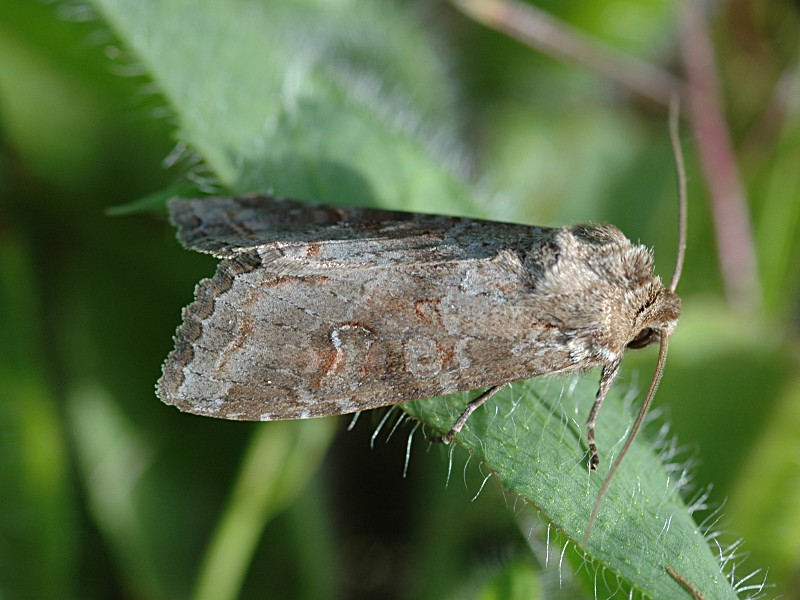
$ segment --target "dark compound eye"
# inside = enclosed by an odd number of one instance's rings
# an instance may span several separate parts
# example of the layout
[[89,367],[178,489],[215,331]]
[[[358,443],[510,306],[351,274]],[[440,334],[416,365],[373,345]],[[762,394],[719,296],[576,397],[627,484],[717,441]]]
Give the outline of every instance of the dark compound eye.
[[628,348],[635,349],[641,349],[651,344],[659,339],[659,332],[649,327],[648,327],[641,330],[627,345]]

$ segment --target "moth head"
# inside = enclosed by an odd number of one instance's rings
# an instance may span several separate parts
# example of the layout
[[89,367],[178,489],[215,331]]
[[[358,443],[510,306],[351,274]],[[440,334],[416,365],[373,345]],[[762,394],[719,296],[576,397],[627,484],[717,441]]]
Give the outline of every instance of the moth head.
[[653,271],[653,254],[646,246],[632,243],[618,228],[607,225],[577,225],[556,234],[556,242],[563,257],[568,255],[570,264],[580,265],[578,273],[569,272],[562,263],[555,269],[562,277],[563,286],[577,288],[569,291],[588,299],[584,306],[597,311],[593,317],[594,340],[619,357],[626,348],[639,349],[658,342],[662,335],[669,336],[675,331],[680,312],[681,300]]
[[680,298],[668,288],[664,287],[658,280],[657,285],[658,289],[652,301],[642,307],[641,311],[634,320],[632,332],[625,347],[632,349],[641,349],[658,342],[662,335],[670,336],[675,329],[679,318],[681,303]]

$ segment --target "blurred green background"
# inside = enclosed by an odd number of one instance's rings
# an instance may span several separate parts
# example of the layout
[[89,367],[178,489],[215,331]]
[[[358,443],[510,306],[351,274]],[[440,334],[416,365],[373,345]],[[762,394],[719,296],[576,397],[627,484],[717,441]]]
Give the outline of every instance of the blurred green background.
[[[174,2],[198,18],[169,21],[154,1],[42,2],[2,0],[0,15],[0,597],[11,598],[471,598],[594,597],[592,575],[563,569],[533,511],[514,504],[467,456],[417,442],[407,462],[408,424],[387,439],[388,426],[370,443],[381,414],[364,414],[349,433],[347,417],[300,423],[242,424],[182,415],[157,401],[153,390],[181,312],[198,280],[213,273],[214,260],[181,250],[161,210],[110,216],[107,209],[151,197],[153,207],[173,190],[267,190],[305,199],[363,203],[549,225],[580,221],[610,222],[656,249],[657,271],[669,278],[675,247],[675,190],[664,108],[585,67],[542,54],[473,21],[445,2],[424,2]],[[727,123],[751,220],[739,245],[753,239],[758,281],[737,297],[727,289],[715,242],[725,210],[711,209],[708,181],[715,175],[700,159],[690,122],[683,125],[689,172],[689,246],[680,292],[685,306],[656,403],[659,421],[669,423],[700,492],[711,484],[707,512],[721,546],[747,558],[737,569],[737,578],[761,570],[742,586],[759,585],[769,570],[767,596],[800,597],[800,385],[797,336],[800,281],[800,9],[794,1],[735,0],[706,6]],[[545,1],[535,4],[612,48],[680,74],[682,35],[670,1]],[[648,352],[626,360],[625,382],[647,380],[656,357]],[[253,115],[278,92],[288,99],[282,112],[235,124],[236,114]],[[224,102],[212,103],[202,73],[223,73],[210,84],[225,91]],[[259,42],[243,66],[236,45]],[[203,31],[203,14],[216,14],[221,29]],[[244,75],[257,66],[276,77],[248,81]],[[274,28],[264,33],[251,13],[266,17]],[[302,101],[317,94],[328,100],[321,108]],[[352,83],[345,95],[331,81]]]

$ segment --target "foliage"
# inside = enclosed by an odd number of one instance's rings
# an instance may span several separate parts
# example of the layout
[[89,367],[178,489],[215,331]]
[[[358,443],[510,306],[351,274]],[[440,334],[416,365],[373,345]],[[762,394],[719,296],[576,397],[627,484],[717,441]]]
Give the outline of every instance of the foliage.
[[[172,190],[268,191],[303,199],[459,214],[550,225],[579,220],[609,221],[656,248],[658,271],[668,277],[674,252],[675,194],[664,112],[600,76],[533,51],[466,18],[448,4],[395,2],[97,0],[91,5],[7,0],[0,5],[0,199],[0,304],[4,318],[0,343],[0,474],[0,593],[10,597],[287,597],[506,598],[681,594],[670,567],[713,597],[731,596],[717,552],[730,572],[741,535],[752,557],[736,570],[737,582],[761,567],[787,598],[800,553],[796,457],[799,384],[794,320],[800,271],[797,162],[800,125],[796,44],[800,24],[791,2],[740,3],[710,15],[734,145],[748,195],[763,289],[762,304],[744,315],[728,307],[714,252],[714,219],[690,134],[685,137],[690,157],[690,243],[681,294],[685,305],[656,404],[663,409],[648,425],[611,489],[586,555],[576,549],[601,478],[584,471],[581,438],[597,375],[515,385],[474,415],[455,449],[431,447],[400,411],[391,412],[369,448],[380,415],[362,415],[352,432],[334,431],[346,419],[258,425],[214,421],[182,415],[158,402],[152,391],[180,314],[197,280],[213,272],[213,261],[180,250],[159,210],[109,217],[105,211],[149,196],[156,208]],[[674,60],[678,35],[670,2],[639,0],[626,3],[542,2],[538,5],[609,45],[654,64]],[[618,392],[600,414],[599,441],[608,458],[623,434],[655,356],[629,357]],[[421,401],[405,407],[429,428],[452,422],[464,397]],[[709,547],[691,513],[716,530]],[[755,593],[765,576],[762,571],[739,585]],[[677,450],[659,424],[667,420],[682,446]],[[681,463],[697,461],[689,482]]]

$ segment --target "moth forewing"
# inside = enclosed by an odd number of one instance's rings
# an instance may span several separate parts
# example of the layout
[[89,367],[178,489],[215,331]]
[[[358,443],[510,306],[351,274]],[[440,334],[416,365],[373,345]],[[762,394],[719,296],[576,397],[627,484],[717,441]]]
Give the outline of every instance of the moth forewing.
[[[393,403],[532,377],[552,370],[554,359],[565,369],[572,360],[567,352],[543,354],[541,348],[556,341],[533,335],[537,327],[534,313],[525,308],[529,285],[512,256],[551,236],[554,230],[422,215],[411,221],[385,221],[368,226],[339,221],[317,227],[314,241],[307,241],[308,230],[275,232],[254,216],[224,232],[216,219],[229,218],[243,201],[252,215],[253,199],[217,199],[204,221],[203,202],[171,204],[181,239],[195,248],[227,256],[212,279],[201,282],[176,336],[176,349],[166,362],[158,393],[165,401],[187,411],[230,419],[283,419],[340,414]],[[263,217],[286,203],[272,199],[261,199]],[[358,211],[350,209],[346,217],[358,220]],[[487,234],[484,242],[475,236],[480,232]]]
[[227,419],[270,420],[335,415],[448,393],[496,386],[541,375],[604,366],[604,383],[593,410],[588,441],[596,461],[593,420],[623,352],[643,328],[671,329],[670,319],[677,318],[678,300],[652,273],[652,258],[646,248],[632,244],[618,229],[606,225],[551,229],[466,219],[349,208],[339,209],[265,197],[172,200],[169,207],[180,239],[188,248],[224,257],[214,277],[199,284],[176,335],[176,347],[167,360],[157,390],[162,400],[188,412]]

